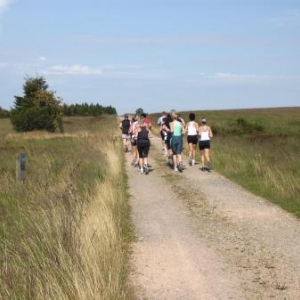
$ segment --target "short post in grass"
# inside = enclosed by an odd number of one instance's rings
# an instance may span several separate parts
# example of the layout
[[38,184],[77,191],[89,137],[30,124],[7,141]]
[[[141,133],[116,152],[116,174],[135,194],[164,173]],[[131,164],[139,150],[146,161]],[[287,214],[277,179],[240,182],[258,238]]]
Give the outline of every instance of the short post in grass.
[[26,169],[27,161],[26,154],[24,153],[20,153],[18,154],[17,155],[17,162],[16,173],[17,179],[22,181],[24,184],[24,182],[26,178]]

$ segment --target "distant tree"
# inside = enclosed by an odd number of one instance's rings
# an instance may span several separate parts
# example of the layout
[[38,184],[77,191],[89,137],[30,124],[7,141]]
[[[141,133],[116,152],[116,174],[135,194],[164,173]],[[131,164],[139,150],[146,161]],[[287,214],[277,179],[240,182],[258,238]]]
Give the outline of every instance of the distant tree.
[[93,110],[93,114],[94,116],[98,116],[103,114],[103,107],[101,105],[97,104],[96,104]]
[[65,104],[64,103],[63,110],[64,115],[69,116],[99,116],[103,114],[116,114],[116,110],[114,107],[110,106],[104,107],[98,104],[90,104],[85,103],[81,104],[73,104],[69,106]]
[[104,109],[105,113],[110,115],[117,114],[117,112],[115,108],[111,106],[106,106],[108,107],[104,107]]
[[51,132],[55,132],[57,128],[63,133],[63,126],[62,117],[63,107],[61,104],[61,99],[56,97],[54,91],[48,90],[48,85],[46,81],[43,77],[29,77],[25,79],[25,84],[23,85],[24,95],[23,97],[15,96],[14,108],[11,110],[10,117],[11,122],[15,130],[19,132],[23,132],[37,130],[45,130]]
[[48,88],[49,87],[46,81],[43,77],[39,76],[41,77],[27,77],[25,80],[25,84],[23,85],[24,95],[24,99],[29,99],[38,91],[46,91]]
[[9,116],[9,111],[4,109],[0,107],[0,118],[8,118]]
[[140,108],[136,109],[136,114],[141,115],[143,112],[144,114],[144,112],[143,108]]

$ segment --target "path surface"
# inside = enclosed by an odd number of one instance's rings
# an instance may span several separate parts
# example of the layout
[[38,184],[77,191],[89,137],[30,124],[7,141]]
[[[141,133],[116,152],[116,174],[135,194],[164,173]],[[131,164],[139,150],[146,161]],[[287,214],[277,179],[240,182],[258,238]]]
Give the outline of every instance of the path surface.
[[175,172],[166,166],[166,158],[161,155],[160,140],[156,138],[151,140],[150,162],[153,168],[149,175],[141,175],[138,169],[130,166],[131,154],[126,154],[133,220],[136,230],[137,240],[133,245],[131,281],[135,292],[134,300],[191,300],[232,299],[241,300],[270,299],[295,300],[300,299],[300,222],[292,216],[264,200],[245,191],[241,188],[213,171],[209,173],[200,171],[198,165],[190,167],[185,160],[186,169],[181,173]]

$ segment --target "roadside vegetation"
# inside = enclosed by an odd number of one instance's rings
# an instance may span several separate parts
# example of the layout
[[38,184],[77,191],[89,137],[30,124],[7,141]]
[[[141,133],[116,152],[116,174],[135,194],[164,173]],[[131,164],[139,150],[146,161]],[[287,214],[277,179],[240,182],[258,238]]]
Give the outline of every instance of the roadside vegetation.
[[[128,265],[129,243],[133,239],[130,218],[122,144],[116,115],[103,115],[95,117],[63,117],[64,133],[41,131],[30,131],[26,133],[15,133],[9,119],[0,119],[0,220],[0,271],[0,299],[45,300],[107,299],[116,300],[130,299],[130,292],[128,282]],[[213,111],[195,111],[198,120],[205,115],[213,130],[212,152],[213,168],[225,176],[254,193],[263,197],[300,217],[300,156],[300,108],[264,109]],[[23,182],[17,178],[17,156],[20,152],[26,154],[26,178]],[[158,114],[150,115],[153,124],[156,124]],[[188,120],[189,111],[180,113]],[[197,150],[197,159],[199,162],[199,150]]]
[[[194,111],[199,121],[202,116],[206,116],[213,130],[214,136],[212,143],[212,154],[213,168],[217,171],[255,194],[259,195],[280,206],[286,210],[300,217],[300,141],[300,107],[292,108],[251,109],[237,110],[201,111]],[[185,120],[188,120],[189,111],[181,113]],[[152,118],[156,125],[157,115],[153,115]],[[200,156],[199,149],[197,149],[197,158],[199,162]]]
[[[44,300],[107,299],[115,300],[128,299],[127,270],[128,245],[132,237],[125,177],[123,155],[116,116],[103,115],[96,117],[78,117],[64,118],[64,133],[51,133],[44,131],[33,131],[25,133],[15,133],[8,119],[0,119],[0,181],[0,263],[0,299]],[[26,153],[26,180],[22,181],[16,178],[17,153]]]

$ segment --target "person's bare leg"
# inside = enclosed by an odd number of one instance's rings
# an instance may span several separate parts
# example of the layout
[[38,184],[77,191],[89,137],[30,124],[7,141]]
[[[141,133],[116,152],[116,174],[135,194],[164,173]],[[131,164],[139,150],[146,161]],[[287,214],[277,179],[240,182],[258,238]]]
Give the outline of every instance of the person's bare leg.
[[126,139],[126,145],[127,151],[129,151],[130,145],[130,139]]
[[172,154],[172,149],[170,149],[172,148],[168,149],[168,161],[170,165],[173,165],[174,164],[173,153]]
[[132,146],[133,161],[133,165],[136,166],[136,165],[139,161],[138,153],[137,148],[137,146]]
[[196,151],[196,145],[194,144],[192,144],[192,165],[195,165],[195,161]]
[[148,158],[146,157],[143,159],[144,165],[148,166]]
[[210,152],[210,149],[205,149],[205,157],[207,164],[208,169],[210,170],[211,168]]
[[189,148],[189,165],[192,165],[193,153],[193,144],[191,143],[188,144]]
[[181,154],[178,154],[177,157],[178,163],[182,162],[182,158]]
[[204,150],[201,150],[201,168],[204,169],[205,163],[205,157]]
[[176,171],[178,171],[178,167],[177,169],[178,163],[178,159],[177,155],[173,155],[173,159],[174,169]]
[[144,164],[143,166],[143,158],[139,158],[139,164],[140,172],[143,173],[144,169],[143,168]]

